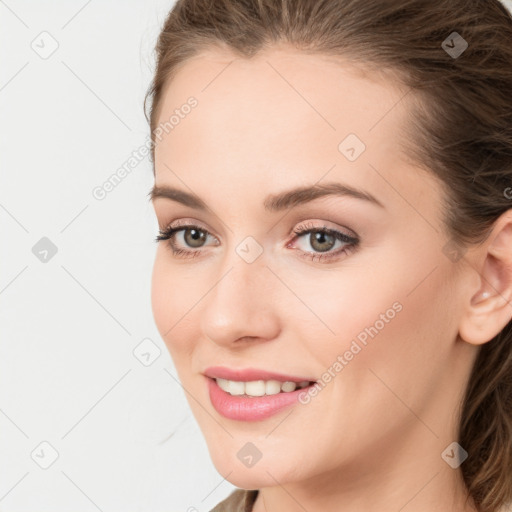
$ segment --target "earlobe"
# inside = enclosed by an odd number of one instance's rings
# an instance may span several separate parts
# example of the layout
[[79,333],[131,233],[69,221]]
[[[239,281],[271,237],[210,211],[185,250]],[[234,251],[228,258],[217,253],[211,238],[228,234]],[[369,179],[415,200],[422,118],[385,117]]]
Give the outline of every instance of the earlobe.
[[459,327],[459,334],[463,341],[476,345],[481,345],[493,339],[510,321],[512,317],[512,210],[508,210],[497,220],[488,240],[475,250],[473,270],[479,273],[478,286],[477,291],[471,290]]

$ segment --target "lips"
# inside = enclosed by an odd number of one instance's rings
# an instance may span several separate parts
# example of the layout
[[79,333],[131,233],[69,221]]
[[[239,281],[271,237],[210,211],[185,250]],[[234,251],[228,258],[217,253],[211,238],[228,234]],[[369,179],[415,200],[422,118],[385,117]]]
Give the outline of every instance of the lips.
[[[246,421],[259,421],[267,419],[285,409],[298,403],[300,394],[305,392],[317,381],[306,376],[287,375],[270,371],[252,368],[242,369],[232,369],[224,367],[209,367],[204,373],[210,400],[213,407],[220,415],[231,420]],[[222,379],[241,382],[264,381],[292,382],[297,384],[309,382],[309,386],[293,391],[255,397],[246,395],[234,396],[220,388],[216,379]]]
[[221,389],[214,378],[206,378],[208,391],[211,403],[213,407],[219,414],[227,419],[248,422],[264,420],[291,406],[297,405],[301,393],[307,393],[308,388],[298,389],[292,392],[284,393],[279,393],[275,395],[257,397],[237,396],[233,396]]
[[270,380],[276,380],[282,382],[291,382],[300,383],[305,381],[312,382],[316,382],[316,379],[306,376],[287,375],[265,370],[252,368],[240,369],[233,369],[225,367],[217,366],[208,368],[204,371],[204,375],[213,379],[218,378],[235,381],[246,382],[261,380],[267,381]]

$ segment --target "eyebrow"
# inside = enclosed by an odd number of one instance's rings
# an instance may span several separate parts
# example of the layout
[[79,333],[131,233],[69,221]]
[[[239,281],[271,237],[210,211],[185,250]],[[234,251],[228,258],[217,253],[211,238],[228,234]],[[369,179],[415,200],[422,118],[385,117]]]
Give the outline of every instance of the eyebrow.
[[[286,191],[280,193],[267,196],[263,204],[266,211],[273,212],[277,212],[295,207],[312,201],[318,198],[335,195],[340,196],[351,197],[369,202],[385,209],[385,206],[375,197],[367,192],[342,183],[334,182],[299,187]],[[160,186],[154,185],[148,195],[151,202],[158,198],[166,198],[180,203],[186,206],[203,211],[209,210],[205,202],[196,195],[170,186]]]

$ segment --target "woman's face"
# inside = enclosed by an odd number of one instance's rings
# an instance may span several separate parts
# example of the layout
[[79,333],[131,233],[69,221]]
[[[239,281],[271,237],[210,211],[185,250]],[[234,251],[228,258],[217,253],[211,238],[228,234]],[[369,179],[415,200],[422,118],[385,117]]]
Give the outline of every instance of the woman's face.
[[[214,50],[186,62],[166,88],[159,115],[160,135],[155,152],[156,186],[177,189],[182,194],[155,195],[153,202],[160,228],[191,226],[158,243],[152,279],[152,305],[156,325],[170,352],[192,410],[205,437],[214,465],[236,486],[251,488],[321,479],[339,486],[338,472],[349,470],[355,475],[389,470],[390,460],[453,471],[441,458],[442,451],[456,438],[456,407],[475,356],[474,347],[457,338],[463,275],[453,271],[457,263],[445,247],[448,242],[442,223],[441,188],[435,179],[406,160],[398,149],[408,118],[406,91],[397,89],[392,81],[374,81],[343,61],[299,54],[282,46],[248,61]],[[275,383],[251,384],[246,389],[240,381],[274,380],[266,372],[317,382],[317,393],[310,387],[286,396],[242,397],[225,392],[205,373],[216,375],[215,366],[236,370],[255,369],[253,374],[231,375],[233,393],[276,392]],[[294,231],[319,230],[297,235]]]

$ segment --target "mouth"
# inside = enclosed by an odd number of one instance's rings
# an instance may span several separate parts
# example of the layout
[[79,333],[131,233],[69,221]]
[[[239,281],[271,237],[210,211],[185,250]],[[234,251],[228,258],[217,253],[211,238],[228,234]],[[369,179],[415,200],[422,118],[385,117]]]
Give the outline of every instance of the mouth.
[[303,381],[297,382],[291,381],[265,380],[243,381],[229,380],[215,377],[215,381],[219,388],[232,396],[240,396],[250,398],[265,396],[271,396],[283,393],[291,393],[299,389],[303,389],[314,384],[314,381]]
[[298,403],[300,394],[308,391],[317,381],[302,377],[289,376],[258,370],[233,370],[218,367],[209,369],[204,374],[206,378],[210,400],[214,409],[222,416],[229,419],[241,421],[260,421],[268,418],[289,407]]
[[280,383],[291,382],[297,385],[302,384],[305,382],[316,382],[315,379],[305,376],[288,375],[266,370],[253,368],[239,369],[232,369],[227,367],[217,366],[208,368],[204,372],[204,376],[216,379],[221,379],[236,382],[242,382],[246,383],[250,382],[269,381],[276,381]]

